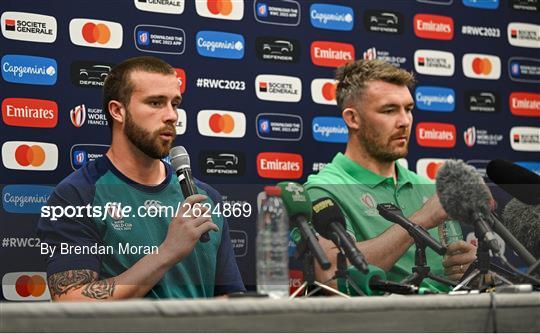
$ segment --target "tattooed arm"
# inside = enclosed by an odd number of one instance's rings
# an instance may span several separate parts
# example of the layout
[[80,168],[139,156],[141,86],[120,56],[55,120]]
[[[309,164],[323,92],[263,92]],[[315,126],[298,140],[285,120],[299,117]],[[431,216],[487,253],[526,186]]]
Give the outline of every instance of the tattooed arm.
[[82,296],[93,299],[106,299],[113,296],[115,287],[115,279],[98,280],[98,273],[94,271],[84,269],[82,270],[72,270],[61,272],[51,275],[48,279],[48,284],[51,295],[54,300],[62,299],[65,294],[66,298],[71,291],[79,291]]

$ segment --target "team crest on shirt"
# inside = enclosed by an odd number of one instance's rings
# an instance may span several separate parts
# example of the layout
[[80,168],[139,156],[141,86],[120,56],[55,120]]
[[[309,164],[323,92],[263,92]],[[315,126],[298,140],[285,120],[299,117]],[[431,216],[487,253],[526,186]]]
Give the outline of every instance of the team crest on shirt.
[[366,207],[366,210],[364,210],[364,214],[368,216],[378,216],[379,214],[377,209],[376,208],[377,204],[375,200],[372,195],[368,193],[364,193],[360,198],[360,202]]
[[134,224],[125,222],[123,217],[121,203],[117,202],[108,202],[106,205],[107,213],[110,218],[112,218],[111,226],[114,230],[121,231],[131,231]]

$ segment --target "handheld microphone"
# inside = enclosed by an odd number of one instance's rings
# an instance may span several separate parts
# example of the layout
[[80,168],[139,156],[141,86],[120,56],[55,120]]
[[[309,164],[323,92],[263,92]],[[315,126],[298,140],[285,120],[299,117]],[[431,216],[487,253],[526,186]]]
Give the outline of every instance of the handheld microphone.
[[331,264],[322,249],[312,229],[308,223],[311,219],[312,210],[311,205],[311,201],[303,186],[294,182],[281,182],[277,185],[282,189],[281,198],[288,214],[290,223],[292,228],[298,228],[303,240],[306,240],[307,245],[314,256],[324,271],[330,268]]
[[[194,181],[190,165],[190,159],[188,154],[186,150],[183,146],[176,146],[171,149],[169,154],[171,159],[171,164],[176,173],[180,186],[182,193],[185,198],[198,193]],[[204,232],[201,236],[199,240],[202,242],[208,242],[210,239],[208,232]]]
[[436,189],[441,203],[444,209],[452,218],[464,223],[475,226],[475,232],[478,232],[477,238],[484,241],[492,252],[497,256],[502,257],[501,248],[489,223],[491,212],[490,202],[492,201],[492,197],[488,187],[484,182],[481,176],[476,172],[475,168],[466,164],[460,160],[448,160],[438,171],[436,178]]
[[405,229],[416,242],[422,243],[431,248],[440,255],[445,255],[446,251],[446,247],[442,246],[436,239],[431,236],[427,230],[423,227],[414,223],[404,216],[400,208],[391,203],[383,203],[377,205],[377,209],[380,215],[387,220],[400,226]]
[[318,200],[313,203],[313,224],[317,232],[321,234],[325,238],[333,241],[336,246],[343,251],[350,263],[360,271],[364,273],[368,273],[368,266],[363,254],[359,251],[351,237],[345,230],[345,219],[338,205],[329,197],[325,197]]
[[523,167],[506,160],[498,159],[493,160],[487,165],[486,172],[489,178],[508,193],[522,202],[531,205],[536,205],[540,204],[540,176]]
[[532,253],[532,261],[526,261],[529,267],[537,261],[534,258],[540,258],[540,204],[536,205],[527,205],[516,199],[512,199],[505,207],[503,211],[502,219],[503,223],[508,229],[523,245],[526,249]]

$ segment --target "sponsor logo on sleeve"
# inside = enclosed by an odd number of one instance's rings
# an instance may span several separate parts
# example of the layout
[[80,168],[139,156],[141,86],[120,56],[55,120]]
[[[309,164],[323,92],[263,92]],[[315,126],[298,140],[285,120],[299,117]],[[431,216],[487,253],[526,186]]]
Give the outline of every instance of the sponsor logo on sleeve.
[[508,73],[511,80],[519,82],[532,83],[540,83],[540,59],[529,58],[523,57],[511,57],[508,61],[508,65],[509,69]]
[[72,43],[79,46],[102,48],[118,49],[122,46],[123,38],[123,29],[121,24],[114,22],[90,19],[82,18],[75,18],[70,21],[69,26],[70,38]]
[[254,0],[254,15],[256,20],[261,23],[278,25],[293,26],[299,26],[301,11],[299,2],[292,0]]
[[536,117],[540,117],[540,93],[520,92],[512,92],[509,97],[509,104],[510,110],[513,115],[520,116]]
[[231,33],[216,31],[199,31],[196,36],[196,45],[198,54],[205,57],[231,59],[241,59],[244,57],[245,45],[244,37],[242,35]]
[[25,98],[7,98],[2,101],[2,118],[4,123],[11,126],[46,128],[52,128],[56,127],[58,120],[58,106],[55,101],[35,99]]
[[136,8],[142,11],[154,12],[168,14],[182,14],[184,10],[185,6],[185,0],[134,0]]
[[303,169],[303,159],[300,154],[276,152],[262,152],[257,155],[256,161],[257,163],[257,172],[260,177],[274,179],[298,179],[302,177]]
[[196,6],[196,11],[199,16],[210,18],[229,20],[240,20],[243,18],[244,10],[244,1],[226,0],[196,0],[195,4]]
[[377,32],[395,34],[403,34],[404,29],[403,22],[404,22],[402,13],[388,11],[374,10],[366,10],[364,16],[364,21],[365,29],[370,32]]
[[498,93],[493,91],[466,91],[464,95],[465,97],[465,106],[469,112],[477,112],[492,113],[500,111],[500,97]]
[[499,6],[499,0],[462,0],[463,5],[469,7],[483,9],[496,10]]
[[446,159],[430,158],[422,158],[417,161],[416,167],[416,171],[419,176],[425,177],[432,181],[436,181],[436,176],[439,169],[445,163]]
[[246,130],[246,119],[243,113],[239,112],[220,110],[201,110],[197,115],[197,124],[199,133],[204,136],[215,137],[238,138],[244,137]]
[[284,102],[298,102],[301,100],[302,92],[302,83],[300,78],[289,76],[272,75],[262,74],[256,77],[255,82],[255,89],[257,97],[262,100]]
[[513,22],[508,24],[507,29],[507,35],[509,44],[513,46],[529,48],[540,48],[540,25],[527,23],[521,23]]
[[302,118],[297,115],[270,113],[262,113],[257,115],[256,120],[257,136],[262,139],[268,140],[291,141],[298,141],[302,138],[303,132],[303,125]]
[[519,161],[515,163],[517,164],[539,175],[540,175],[540,162],[531,162],[523,161]]
[[346,31],[351,31],[354,26],[354,13],[352,7],[316,3],[311,5],[310,10],[310,18],[312,26],[323,29]]
[[300,45],[298,41],[293,39],[278,37],[257,37],[256,42],[256,50],[258,59],[265,61],[286,62],[295,63],[299,61],[300,51]]
[[71,123],[74,127],[79,128],[86,124],[92,126],[108,126],[108,122],[104,113],[103,113],[101,108],[91,107],[86,106],[85,104],[81,104],[76,106],[71,109],[69,115]]
[[508,2],[510,7],[511,8],[515,10],[526,11],[540,11],[540,1],[538,0],[511,0]]
[[45,272],[11,272],[5,274],[2,279],[2,292],[5,299],[9,301],[46,301],[51,299],[49,291],[46,281],[47,279]]
[[337,105],[336,98],[336,91],[337,81],[333,79],[318,78],[311,81],[311,95],[314,102],[319,104],[332,105]]
[[347,127],[345,123],[341,117],[315,117],[312,122],[312,128],[313,136],[314,140],[321,142],[338,143],[346,143],[348,139],[348,131]]
[[456,144],[456,129],[454,125],[447,123],[426,122],[422,122],[417,124],[416,129],[416,138],[418,145],[424,147],[447,148],[453,148]]
[[416,107],[421,110],[429,111],[442,112],[453,112],[455,109],[455,91],[451,88],[432,86],[418,86],[415,91]]
[[113,63],[104,62],[86,61],[76,61],[71,64],[71,80],[74,85],[81,87],[85,87],[102,88],[105,80],[114,65]]
[[498,146],[503,139],[503,134],[496,134],[490,133],[485,129],[478,129],[474,126],[471,126],[464,131],[463,136],[464,141],[467,147],[473,148],[475,145],[492,146]]
[[391,55],[389,51],[377,49],[374,47],[367,49],[363,54],[363,59],[369,60],[378,59],[382,60],[386,62],[390,63],[396,67],[400,67],[407,62],[407,58],[402,56]]
[[464,75],[469,78],[479,79],[496,80],[500,78],[501,74],[501,62],[499,57],[491,55],[483,54],[477,54],[471,53],[469,54],[465,54],[462,61],[463,71]]
[[414,32],[417,37],[426,39],[445,40],[452,40],[454,36],[454,23],[451,17],[437,15],[427,14],[416,14],[414,17]]
[[512,127],[510,131],[510,136],[511,148],[515,151],[540,152],[540,127]]
[[501,36],[501,32],[499,28],[495,27],[475,26],[468,25],[464,25],[461,27],[461,31],[462,35],[467,35],[471,36],[480,37],[499,38]]
[[49,16],[32,13],[22,12],[4,12],[0,18],[2,34],[6,39],[25,41],[47,43],[51,43],[55,42],[57,34],[57,21],[53,16]]
[[24,84],[43,85],[54,85],[57,80],[58,72],[56,59],[35,56],[17,55],[4,55],[1,60],[2,74],[2,78],[7,82]]
[[55,144],[39,142],[21,141],[9,141],[2,144],[2,161],[5,168],[15,170],[49,171],[56,170],[58,163],[58,148]]
[[88,162],[93,161],[104,156],[108,149],[109,149],[109,145],[95,144],[76,144],[71,147],[70,152],[70,156],[71,166],[74,170],[78,169]]
[[415,71],[420,74],[426,75],[441,76],[453,76],[455,69],[455,59],[453,54],[449,52],[440,51],[432,50],[416,50],[414,54],[414,61]]
[[199,154],[199,159],[202,173],[206,176],[243,176],[245,173],[245,153],[234,151],[204,151]]
[[229,230],[230,239],[232,244],[235,256],[236,257],[244,257],[247,255],[248,249],[248,237],[246,232],[245,231],[233,230]]
[[6,212],[18,214],[39,214],[42,206],[44,206],[47,202],[54,189],[55,188],[51,186],[18,184],[16,185],[6,185],[2,191],[2,198],[3,208]]
[[164,26],[150,25],[137,25],[134,30],[135,45],[137,49],[144,52],[182,55],[185,50],[185,38],[186,38],[184,30],[177,28]]
[[313,41],[310,48],[311,60],[314,65],[328,67],[339,67],[355,59],[355,50],[353,45],[345,43],[322,41]]

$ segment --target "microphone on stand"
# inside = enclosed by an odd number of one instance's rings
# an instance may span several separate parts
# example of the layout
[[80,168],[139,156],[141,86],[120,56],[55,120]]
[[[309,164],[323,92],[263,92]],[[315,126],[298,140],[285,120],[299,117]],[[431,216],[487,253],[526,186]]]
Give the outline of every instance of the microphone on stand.
[[[169,154],[171,159],[171,164],[176,173],[180,186],[182,193],[185,198],[198,193],[194,181],[190,165],[190,159],[188,154],[186,150],[183,146],[176,146],[171,149]],[[208,242],[210,239],[208,232],[204,232],[201,236],[199,240],[201,242]]]

